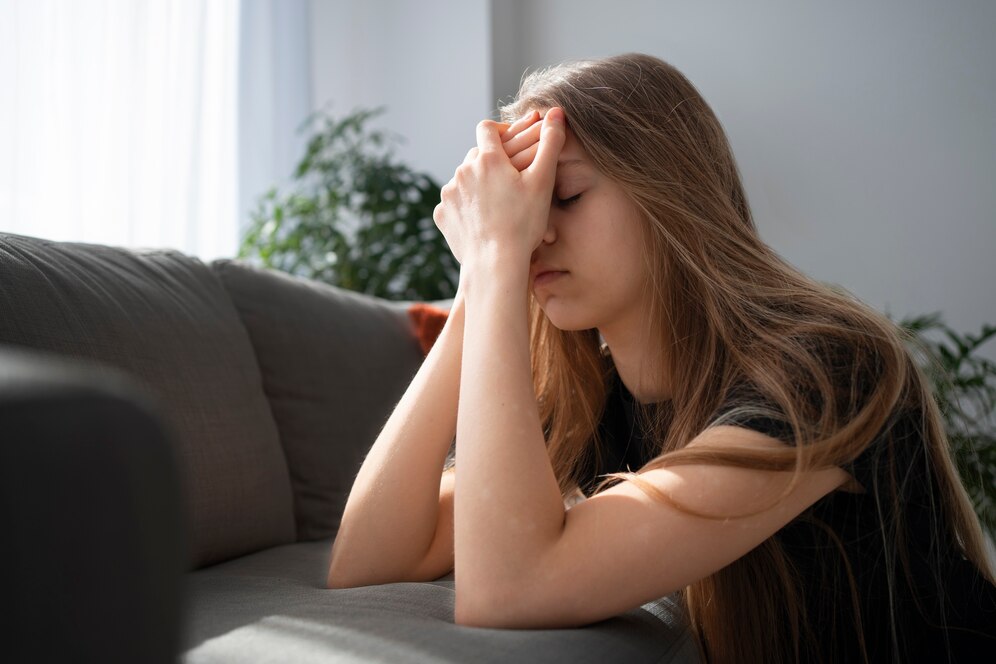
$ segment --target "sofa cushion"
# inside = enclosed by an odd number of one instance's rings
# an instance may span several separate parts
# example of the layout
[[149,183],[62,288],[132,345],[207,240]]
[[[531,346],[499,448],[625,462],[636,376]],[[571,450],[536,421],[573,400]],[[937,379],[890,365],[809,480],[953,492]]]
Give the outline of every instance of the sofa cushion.
[[617,662],[656,664],[691,664],[699,662],[698,649],[676,597],[666,596],[612,618],[579,628],[521,630],[468,627],[453,623],[455,582],[453,572],[435,581],[422,583],[393,583],[346,589],[328,589],[323,586],[329,561],[331,539],[281,546],[189,574],[185,588],[188,604],[184,632],[182,661],[186,664],[217,662],[320,662],[502,663],[567,662],[574,664]]
[[423,356],[407,313],[408,303],[391,302],[239,261],[223,259],[211,263],[233,300],[251,337],[290,470],[299,541],[330,537],[337,531],[348,494],[362,461],[422,362]]
[[422,349],[423,355],[427,356],[444,328],[450,312],[449,306],[442,307],[425,302],[415,302],[408,307],[408,314],[413,324],[416,336]]
[[0,342],[50,351],[66,356],[97,361],[94,371],[99,373],[101,365],[122,370],[139,380],[157,402],[176,453],[190,536],[189,566],[197,567],[295,540],[289,476],[249,339],[220,282],[201,261],[172,250],[130,250],[83,243],[55,242],[11,234],[0,234]]

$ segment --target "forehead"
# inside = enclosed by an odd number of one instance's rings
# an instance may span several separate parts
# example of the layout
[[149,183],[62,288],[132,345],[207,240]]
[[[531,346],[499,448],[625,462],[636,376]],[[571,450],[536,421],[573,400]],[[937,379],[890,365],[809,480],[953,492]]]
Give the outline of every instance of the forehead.
[[[558,157],[557,174],[569,175],[591,170],[595,167],[583,150],[569,124],[566,128],[566,137],[565,142]],[[549,109],[544,107],[535,107],[531,110],[538,111],[542,118]]]
[[562,171],[566,172],[574,170],[579,170],[586,167],[591,167],[592,164],[576,139],[570,127],[566,128],[566,139],[564,145],[558,158],[558,172]]

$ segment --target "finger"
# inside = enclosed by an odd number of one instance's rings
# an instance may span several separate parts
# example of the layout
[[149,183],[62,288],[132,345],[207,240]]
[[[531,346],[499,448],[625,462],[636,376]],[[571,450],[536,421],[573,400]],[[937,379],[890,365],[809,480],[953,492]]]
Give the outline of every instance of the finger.
[[537,142],[520,152],[510,158],[512,165],[520,172],[526,169],[534,160],[540,144]]
[[471,161],[476,158],[479,152],[477,146],[470,148],[462,163],[467,163]]
[[499,124],[491,120],[483,120],[478,123],[476,132],[477,138],[477,146],[482,153],[487,152],[499,152],[504,153],[498,132]]
[[445,200],[450,197],[455,190],[456,187],[455,182],[455,178],[453,178],[440,188],[440,196],[441,200]]
[[504,148],[507,154],[511,156],[516,154],[526,148],[530,145],[539,141],[543,122],[537,122],[532,125],[508,141],[504,143]]
[[539,112],[534,110],[530,112],[510,125],[501,135],[502,141],[506,142],[528,127],[535,123],[539,119]]
[[556,173],[556,163],[566,139],[566,120],[563,110],[557,106],[548,110],[544,118],[538,150],[534,160],[527,170],[531,173],[536,173],[544,186],[552,186]]

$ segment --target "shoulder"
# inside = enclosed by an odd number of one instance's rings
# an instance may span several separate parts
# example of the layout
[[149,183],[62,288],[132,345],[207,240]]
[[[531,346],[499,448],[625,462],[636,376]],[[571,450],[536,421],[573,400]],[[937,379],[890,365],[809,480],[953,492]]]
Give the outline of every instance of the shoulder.
[[720,399],[720,405],[709,415],[706,432],[716,427],[737,427],[759,433],[783,443],[795,444],[796,435],[783,407],[773,398],[765,394],[752,381],[740,380],[733,384]]

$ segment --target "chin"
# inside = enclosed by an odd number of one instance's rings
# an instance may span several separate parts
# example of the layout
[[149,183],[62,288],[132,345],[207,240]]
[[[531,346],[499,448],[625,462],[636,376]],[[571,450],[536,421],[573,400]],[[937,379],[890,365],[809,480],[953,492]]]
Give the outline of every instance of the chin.
[[537,298],[537,302],[547,318],[553,326],[562,331],[581,331],[593,328],[595,325],[590,319],[586,312],[579,311],[577,307],[568,306],[558,298],[554,297],[544,301]]

